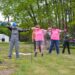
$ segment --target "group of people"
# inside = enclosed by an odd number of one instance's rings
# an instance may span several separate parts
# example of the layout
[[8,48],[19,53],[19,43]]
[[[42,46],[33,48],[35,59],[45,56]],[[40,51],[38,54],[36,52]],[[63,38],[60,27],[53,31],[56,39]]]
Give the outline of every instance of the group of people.
[[[25,32],[31,30],[32,30],[32,41],[34,44],[34,56],[36,57],[38,52],[38,48],[41,54],[42,57],[44,53],[44,46],[47,45],[43,43],[45,43],[45,35],[48,33],[50,37],[51,38],[47,38],[51,40],[48,41],[50,42],[49,45],[49,51],[48,49],[49,53],[52,53],[52,51],[55,44],[57,54],[59,54],[59,44],[60,36],[60,32],[66,32],[66,30],[67,29],[61,30],[56,27],[57,26],[50,27],[47,29],[43,29],[39,26],[41,25],[35,25],[37,26],[30,28],[32,29],[24,29],[17,27],[17,23],[13,22],[12,25],[13,26],[7,26],[7,27],[11,32],[10,44],[8,45],[10,45],[9,50],[9,52],[8,57],[11,58],[12,58],[12,51],[14,46],[15,46],[16,56],[16,58],[19,58],[19,32]],[[67,37],[70,37],[66,34],[68,33],[66,33],[64,39],[64,41],[62,53],[66,52],[65,51],[66,46],[68,49],[68,53],[70,54],[69,42],[69,38]]]
[[[44,46],[45,39],[44,36],[48,33],[50,37],[49,43],[50,41],[49,46],[50,44],[49,49],[50,50],[48,50],[51,55],[54,45],[56,47],[56,51],[58,55],[59,53],[59,43],[60,37],[60,33],[63,32],[65,33],[64,38],[63,48],[62,53],[66,52],[65,51],[66,46],[68,48],[68,52],[70,55],[69,41],[69,36],[67,32],[66,33],[66,29],[62,30],[56,27],[57,26],[49,27],[47,30],[40,28],[40,25],[36,25],[36,26],[32,28],[32,40],[34,43],[34,55],[36,58],[38,50],[38,48],[41,53],[41,56],[43,56]],[[45,45],[46,45],[46,44],[45,43]]]

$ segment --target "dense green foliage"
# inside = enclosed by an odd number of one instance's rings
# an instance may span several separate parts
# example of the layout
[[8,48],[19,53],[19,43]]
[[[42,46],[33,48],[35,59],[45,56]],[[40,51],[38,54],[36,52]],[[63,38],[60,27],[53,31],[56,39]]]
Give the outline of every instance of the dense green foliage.
[[46,28],[50,26],[56,25],[58,27],[62,29],[64,29],[65,26],[67,26],[68,31],[73,33],[74,32],[75,22],[75,1],[73,0],[0,0],[0,9],[2,13],[5,17],[6,18],[8,18],[8,22],[10,22],[10,17],[14,18],[12,20],[12,21],[16,21],[20,26],[24,28],[28,28],[37,25],[35,24],[39,24],[42,26],[40,27]]

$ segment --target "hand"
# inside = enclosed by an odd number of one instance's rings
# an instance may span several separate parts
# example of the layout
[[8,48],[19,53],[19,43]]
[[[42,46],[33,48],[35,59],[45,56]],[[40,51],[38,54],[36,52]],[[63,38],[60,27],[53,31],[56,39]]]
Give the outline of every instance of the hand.
[[36,28],[34,27],[30,28],[33,30]]
[[53,28],[50,27],[47,29],[51,30]]
[[67,32],[67,29],[64,29],[65,32]]

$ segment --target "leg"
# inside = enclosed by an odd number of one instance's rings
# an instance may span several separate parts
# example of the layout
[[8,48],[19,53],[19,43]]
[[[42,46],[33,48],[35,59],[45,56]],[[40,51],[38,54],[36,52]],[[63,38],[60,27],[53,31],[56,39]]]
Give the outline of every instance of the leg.
[[51,53],[54,46],[54,40],[51,40],[50,46],[49,53]]
[[44,43],[45,42],[41,41],[39,42],[40,46],[41,53],[42,57],[43,55],[44,45],[43,47]]
[[66,46],[66,42],[64,42],[63,47],[62,53],[66,52],[65,51]]
[[10,40],[9,51],[8,57],[11,58],[12,56],[12,52],[14,45],[14,40]]
[[45,49],[49,50],[50,42],[50,40],[45,41],[48,43],[45,44],[47,48]]
[[39,46],[38,46],[40,53],[41,51],[41,45],[39,40]]
[[36,48],[36,44],[35,39],[33,43],[34,43],[34,52]]
[[35,56],[34,54],[35,58],[37,56],[37,52],[39,44],[39,41],[35,41],[35,46],[36,44],[35,48],[35,52],[34,50]]
[[69,42],[67,42],[68,54],[70,54],[70,51]]
[[15,48],[16,54],[16,58],[19,58],[19,41],[17,40],[15,40]]
[[41,53],[41,46],[39,46],[39,50]]
[[59,40],[55,40],[56,51],[58,55],[59,53]]

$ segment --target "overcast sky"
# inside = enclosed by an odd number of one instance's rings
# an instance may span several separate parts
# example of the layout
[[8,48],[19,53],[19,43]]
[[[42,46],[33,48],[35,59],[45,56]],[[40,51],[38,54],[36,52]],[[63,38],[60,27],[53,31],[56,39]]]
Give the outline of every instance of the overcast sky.
[[0,21],[4,21],[4,18],[2,14],[1,13],[0,11]]
[[[8,21],[8,20],[4,18],[4,17],[1,13],[0,11],[0,21]],[[12,20],[11,16],[10,18],[10,22]]]

